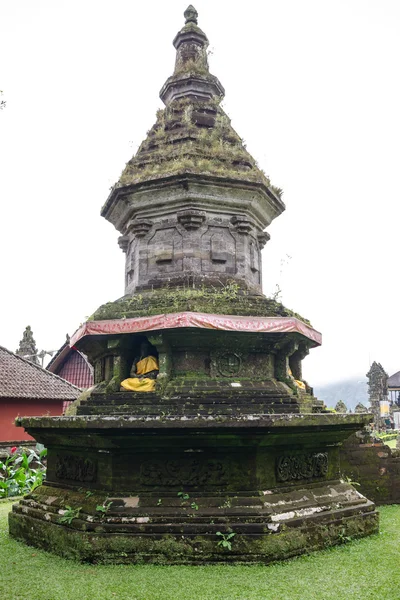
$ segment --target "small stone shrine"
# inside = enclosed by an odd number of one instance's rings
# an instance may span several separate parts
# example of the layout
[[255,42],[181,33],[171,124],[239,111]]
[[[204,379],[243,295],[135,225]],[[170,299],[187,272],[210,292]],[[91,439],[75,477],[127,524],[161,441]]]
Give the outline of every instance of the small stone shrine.
[[174,73],[160,89],[164,107],[135,156],[129,161],[101,212],[120,231],[119,243],[126,256],[125,294],[122,299],[103,305],[73,336],[70,343],[86,354],[95,369],[95,386],[81,397],[70,417],[19,418],[18,423],[48,448],[47,482],[15,505],[9,519],[11,536],[66,556],[94,562],[153,562],[157,563],[264,562],[281,559],[377,532],[378,520],[374,505],[340,477],[339,449],[342,441],[370,421],[370,416],[361,414],[342,415],[327,413],[302,376],[302,360],[322,339],[307,321],[262,294],[261,249],[270,237],[265,230],[284,209],[280,189],[273,187],[244,146],[220,105],[225,91],[217,78],[210,74],[207,59],[208,38],[197,25],[197,12],[191,5],[185,12],[186,23],[173,41],[177,53]]
[[370,369],[366,375],[368,379],[368,386],[369,400],[374,418],[374,426],[377,432],[384,427],[384,419],[381,415],[381,404],[384,403],[388,405],[388,394],[387,385],[388,375],[383,368],[381,364],[374,361],[371,366]]

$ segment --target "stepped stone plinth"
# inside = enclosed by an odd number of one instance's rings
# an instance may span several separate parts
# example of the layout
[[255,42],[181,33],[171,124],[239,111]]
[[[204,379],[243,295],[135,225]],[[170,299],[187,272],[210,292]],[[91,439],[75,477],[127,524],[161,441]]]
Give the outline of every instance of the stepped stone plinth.
[[265,229],[284,209],[280,189],[273,186],[245,148],[220,105],[224,90],[219,80],[208,71],[206,36],[197,24],[197,11],[190,5],[185,13],[186,24],[174,39],[177,56],[174,74],[165,82],[160,94],[165,106],[135,156],[129,161],[101,212],[120,232],[119,244],[126,255],[125,296],[101,306],[71,339],[71,344],[86,354],[94,367],[95,386],[84,392],[63,417],[23,417],[17,423],[48,448],[48,468],[46,482],[14,506],[9,520],[11,536],[66,556],[93,562],[193,564],[212,562],[271,562],[374,533],[379,529],[375,506],[341,477],[339,448],[344,440],[371,420],[368,414],[339,415],[329,413],[302,376],[302,362],[310,350],[321,343],[321,335],[304,318],[262,294],[261,250],[270,237]]

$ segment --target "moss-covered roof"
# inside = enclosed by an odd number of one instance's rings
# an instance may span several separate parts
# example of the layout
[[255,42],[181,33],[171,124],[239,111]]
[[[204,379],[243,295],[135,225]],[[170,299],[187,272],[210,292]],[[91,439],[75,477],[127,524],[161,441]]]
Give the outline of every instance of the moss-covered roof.
[[167,107],[158,111],[156,121],[136,154],[126,165],[119,180],[114,187],[111,196],[119,189],[175,175],[196,174],[263,184],[269,187],[276,196],[280,197],[281,190],[270,185],[269,179],[258,166],[253,157],[248,153],[242,140],[233,128],[220,103],[224,95],[224,88],[216,77],[209,72],[207,53],[208,41],[207,37],[197,24],[197,11],[190,5],[185,12],[186,23],[178,33],[173,42],[177,51],[174,73],[165,83],[159,95]]
[[126,296],[116,301],[107,303],[99,307],[89,320],[100,320],[130,318],[187,311],[233,315],[269,317],[296,317],[307,325],[311,325],[309,321],[272,298],[267,298],[263,296],[251,296],[242,292],[233,284],[220,289],[194,288],[170,289],[166,288],[132,296]]
[[123,187],[176,174],[198,173],[220,177],[261,183],[270,187],[270,181],[258,166],[255,160],[247,151],[242,140],[231,125],[230,120],[221,107],[217,98],[195,101],[191,97],[178,100],[174,100],[164,109],[158,111],[156,121],[134,157],[128,162],[116,186]]

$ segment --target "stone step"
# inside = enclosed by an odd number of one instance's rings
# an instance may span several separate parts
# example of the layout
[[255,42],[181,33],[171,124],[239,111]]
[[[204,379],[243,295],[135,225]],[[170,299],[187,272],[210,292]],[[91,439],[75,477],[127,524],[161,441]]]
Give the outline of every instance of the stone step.
[[197,402],[205,405],[224,404],[232,404],[246,402],[253,400],[262,400],[297,404],[297,398],[293,396],[253,392],[245,394],[237,394],[236,389],[233,395],[231,390],[229,394],[223,394],[219,391],[214,394],[184,394],[176,396],[167,397],[163,397],[151,394],[139,393],[123,393],[117,396],[105,395],[99,395],[93,396],[82,402],[82,405],[124,405],[128,404],[143,405],[171,405],[179,401],[179,404]]
[[183,415],[187,416],[191,415],[195,416],[222,415],[235,415],[250,414],[259,415],[273,413],[281,413],[281,414],[298,412],[299,408],[295,405],[287,403],[271,403],[255,404],[251,403],[238,405],[218,404],[206,407],[199,407],[202,405],[174,405],[142,406],[125,404],[117,406],[113,405],[89,406],[82,405],[77,408],[77,415],[122,415],[127,414],[141,416],[166,416]]

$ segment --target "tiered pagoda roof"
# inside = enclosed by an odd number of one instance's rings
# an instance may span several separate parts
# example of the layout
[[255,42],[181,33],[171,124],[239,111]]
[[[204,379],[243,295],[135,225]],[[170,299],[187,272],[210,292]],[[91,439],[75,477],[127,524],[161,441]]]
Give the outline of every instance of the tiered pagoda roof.
[[190,5],[185,12],[186,23],[173,41],[177,53],[174,74],[166,80],[159,95],[167,107],[157,112],[157,119],[134,157],[128,162],[104,207],[102,213],[105,217],[118,189],[175,175],[198,174],[220,178],[264,184],[283,211],[284,205],[280,199],[281,189],[271,186],[269,179],[246,149],[244,142],[231,125],[231,121],[221,106],[225,91],[218,79],[210,73],[207,57],[208,38],[197,24],[197,11]]

